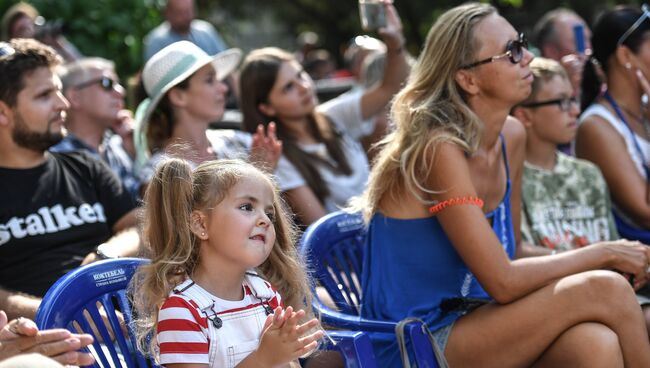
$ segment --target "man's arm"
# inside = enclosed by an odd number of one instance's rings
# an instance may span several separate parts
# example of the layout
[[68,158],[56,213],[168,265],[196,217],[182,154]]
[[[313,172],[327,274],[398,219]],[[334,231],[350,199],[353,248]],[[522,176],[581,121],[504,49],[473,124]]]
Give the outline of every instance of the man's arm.
[[[127,227],[125,228],[126,225],[131,225],[131,218],[134,219],[136,218],[135,212],[138,210],[132,210],[120,219],[113,228],[114,234],[109,240],[104,243],[104,247],[110,251],[110,254],[119,257],[132,257],[140,255],[141,243],[138,228],[134,226]],[[83,265],[99,260],[98,255],[95,250],[86,256],[82,262]]]
[[22,293],[7,290],[0,287],[0,310],[4,310],[10,320],[20,317],[25,317],[31,319],[35,319],[36,313],[42,299],[37,297]]

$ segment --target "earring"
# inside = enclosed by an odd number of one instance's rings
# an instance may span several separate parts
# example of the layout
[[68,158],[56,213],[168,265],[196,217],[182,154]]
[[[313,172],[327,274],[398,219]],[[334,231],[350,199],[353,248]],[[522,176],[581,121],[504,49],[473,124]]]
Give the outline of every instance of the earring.
[[206,234],[205,232],[202,232],[201,235],[202,236],[204,237]]
[[631,69],[631,62],[630,64],[629,62],[625,64],[626,69],[629,69],[627,70]]

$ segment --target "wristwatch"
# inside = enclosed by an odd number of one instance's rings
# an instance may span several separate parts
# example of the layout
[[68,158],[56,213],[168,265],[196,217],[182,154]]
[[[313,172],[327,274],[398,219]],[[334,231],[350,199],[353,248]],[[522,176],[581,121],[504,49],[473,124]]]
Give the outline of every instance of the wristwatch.
[[103,244],[98,245],[95,251],[99,260],[112,259],[119,258],[120,256],[113,247],[106,243],[101,243]]

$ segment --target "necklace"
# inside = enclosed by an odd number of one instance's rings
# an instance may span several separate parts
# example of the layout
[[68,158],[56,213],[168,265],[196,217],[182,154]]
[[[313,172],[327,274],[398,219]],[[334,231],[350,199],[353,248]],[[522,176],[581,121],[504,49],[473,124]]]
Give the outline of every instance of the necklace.
[[631,110],[620,104],[618,106],[627,114],[632,117],[637,121],[640,122],[644,130],[646,137],[646,139],[650,140],[650,123],[647,118],[644,114],[638,115],[632,112]]

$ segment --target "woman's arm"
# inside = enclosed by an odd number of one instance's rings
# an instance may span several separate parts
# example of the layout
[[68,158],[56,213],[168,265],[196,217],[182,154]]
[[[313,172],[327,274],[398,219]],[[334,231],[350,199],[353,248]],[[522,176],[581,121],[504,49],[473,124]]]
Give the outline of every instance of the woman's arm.
[[398,15],[393,5],[386,3],[387,26],[378,32],[387,46],[386,64],[382,81],[376,86],[367,91],[361,99],[361,110],[362,118],[365,120],[379,113],[399,90],[408,75],[410,69],[407,60],[407,54],[404,48],[405,41],[402,32],[402,25]]
[[650,230],[650,204],[647,197],[647,182],[638,171],[627,150],[624,139],[620,135],[613,127],[600,117],[592,116],[584,120],[578,130],[576,141],[576,155],[595,163],[603,173],[613,199],[616,204],[637,223]]
[[[499,303],[508,303],[518,299],[560,277],[588,270],[602,268],[615,268],[624,272],[633,273],[640,280],[645,280],[646,276],[645,270],[650,252],[642,244],[632,245],[622,242],[604,243],[550,256],[525,258],[512,261],[508,258],[480,207],[471,205],[449,206],[437,214],[438,219],[446,234],[465,263],[474,274],[487,292]],[[459,146],[449,143],[443,143],[437,149],[432,169],[428,181],[429,187],[441,192],[432,197],[440,201],[458,197],[477,196],[465,154]]]

